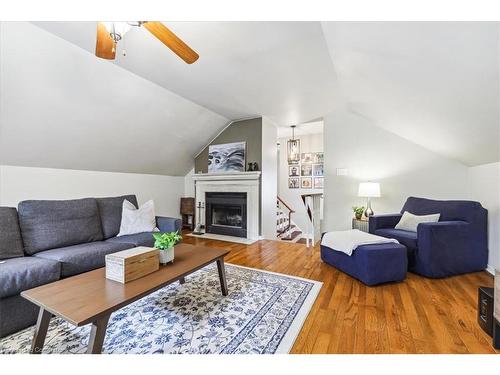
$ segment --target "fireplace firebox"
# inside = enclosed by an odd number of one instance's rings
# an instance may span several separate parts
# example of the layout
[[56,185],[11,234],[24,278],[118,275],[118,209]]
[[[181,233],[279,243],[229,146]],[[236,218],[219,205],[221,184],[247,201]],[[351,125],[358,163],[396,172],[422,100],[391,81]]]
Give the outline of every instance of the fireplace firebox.
[[229,193],[221,192],[206,192],[205,196],[206,218],[205,225],[207,233],[219,234],[247,238],[247,193],[239,193],[233,192]]

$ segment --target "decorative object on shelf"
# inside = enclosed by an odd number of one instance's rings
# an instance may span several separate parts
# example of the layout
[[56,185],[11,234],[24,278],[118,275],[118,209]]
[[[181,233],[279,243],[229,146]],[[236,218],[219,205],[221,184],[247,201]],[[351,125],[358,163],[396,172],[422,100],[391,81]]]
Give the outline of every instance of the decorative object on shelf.
[[182,236],[177,232],[157,233],[152,233],[155,240],[154,247],[159,250],[159,261],[161,264],[165,264],[169,262],[173,262],[174,258],[174,247],[176,243],[182,239]]
[[310,177],[302,177],[301,180],[301,188],[304,189],[311,189],[312,187],[312,178]]
[[233,142],[235,143],[218,144],[209,146],[208,163],[208,173],[245,172],[245,160],[246,142]]
[[289,176],[292,177],[299,177],[299,166],[289,166]]
[[364,232],[369,233],[369,220],[363,217],[360,219],[352,218],[352,229],[356,229],[361,231]]
[[253,171],[251,172],[255,171],[259,171],[259,166],[257,162],[249,162],[248,165],[247,170],[248,172]]
[[300,141],[299,139],[295,139],[294,134],[295,125],[291,125],[292,131],[292,137],[291,139],[287,141],[287,150],[288,164],[298,164],[300,161]]
[[147,247],[137,247],[135,248],[121,251],[111,254],[105,255],[105,274],[107,279],[113,280],[124,284],[128,282],[139,278],[156,271],[159,269],[159,250]]
[[180,211],[182,218],[182,228],[188,228],[193,231],[194,226],[195,202],[195,198],[191,197],[181,197]]
[[380,184],[375,182],[363,182],[359,184],[358,195],[359,197],[363,197],[367,198],[367,207],[364,214],[366,217],[373,216],[374,213],[371,207],[371,198],[380,197]]
[[313,164],[313,176],[322,177],[324,174],[324,168],[323,164]]
[[312,176],[312,165],[304,164],[302,164],[301,167],[301,176]]
[[362,217],[365,210],[365,207],[363,206],[353,206],[352,208],[355,215],[355,217],[357,220],[361,220]]
[[288,185],[289,189],[298,189],[300,187],[299,178],[300,177],[293,177],[288,179]]
[[313,184],[315,189],[323,189],[324,187],[324,178],[322,177],[314,177]]
[[202,231],[203,227],[201,223],[201,219],[202,215],[201,216],[201,211],[204,207],[203,203],[200,201],[197,206],[198,209],[197,222],[196,226],[192,234],[199,235],[205,234]]

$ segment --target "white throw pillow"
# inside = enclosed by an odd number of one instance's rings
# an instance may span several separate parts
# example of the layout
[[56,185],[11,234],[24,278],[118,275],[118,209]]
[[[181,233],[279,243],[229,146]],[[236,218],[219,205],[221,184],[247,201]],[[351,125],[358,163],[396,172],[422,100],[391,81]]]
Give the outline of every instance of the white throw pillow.
[[124,199],[122,207],[122,216],[119,234],[116,236],[121,236],[134,234],[148,232],[159,231],[156,227],[156,220],[153,199],[145,203],[138,209],[130,202]]
[[417,228],[419,223],[434,222],[438,222],[440,217],[440,213],[427,215],[415,215],[405,211],[402,216],[402,217],[398,223],[395,227],[395,229],[399,229],[408,231],[417,232]]

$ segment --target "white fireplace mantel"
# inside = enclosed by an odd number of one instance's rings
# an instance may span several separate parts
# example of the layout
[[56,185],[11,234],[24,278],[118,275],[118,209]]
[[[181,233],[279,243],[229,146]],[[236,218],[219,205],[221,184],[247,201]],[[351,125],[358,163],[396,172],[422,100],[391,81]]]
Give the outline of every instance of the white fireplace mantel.
[[[260,216],[259,212],[260,198],[260,183],[261,172],[238,172],[219,174],[210,173],[194,174],[193,179],[195,183],[196,206],[200,203],[205,207],[205,197],[207,192],[242,192],[247,193],[247,238],[253,240],[259,240],[259,224]],[[202,224],[205,224],[205,213],[204,211],[199,219]]]
[[261,175],[260,170],[255,172],[241,172],[221,173],[217,174],[213,173],[202,173],[193,175],[193,181],[223,181],[246,180],[259,180]]

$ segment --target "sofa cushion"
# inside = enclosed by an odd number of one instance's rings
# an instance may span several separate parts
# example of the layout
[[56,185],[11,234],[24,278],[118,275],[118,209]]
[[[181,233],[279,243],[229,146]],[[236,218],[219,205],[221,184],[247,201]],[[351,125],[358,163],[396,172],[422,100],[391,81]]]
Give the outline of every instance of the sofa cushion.
[[100,198],[96,198],[97,203],[101,220],[102,228],[104,239],[114,237],[119,233],[122,215],[122,211],[123,201],[126,200],[133,204],[136,208],[138,207],[136,195],[123,195],[125,196]]
[[42,259],[34,257],[20,257],[5,260],[5,262],[0,264],[0,298],[3,298],[19,294],[22,291],[26,290],[55,281],[59,279],[61,267],[57,261]]
[[18,257],[22,257],[24,255],[23,250],[23,244],[18,219],[17,211],[15,208],[7,207],[0,207],[0,259],[6,259]]
[[95,241],[99,241],[103,239],[99,213],[96,200],[93,198],[86,198],[84,199],[53,201],[31,200],[20,202],[18,208],[20,226],[26,253],[31,255],[40,251]]
[[130,244],[100,241],[49,250],[37,253],[34,257],[57,261],[61,263],[61,277],[67,277],[85,272],[105,266],[105,255],[119,251],[129,249],[135,247]]
[[122,243],[131,244],[135,246],[140,246],[153,247],[155,242],[152,233],[154,232],[147,232],[145,233],[140,233],[131,235],[127,235],[118,237],[114,237],[107,240],[107,242],[118,243]]
[[388,238],[393,238],[397,240],[402,244],[411,249],[417,249],[417,233],[415,232],[408,231],[397,229],[387,228],[382,229],[377,229],[374,234]]

